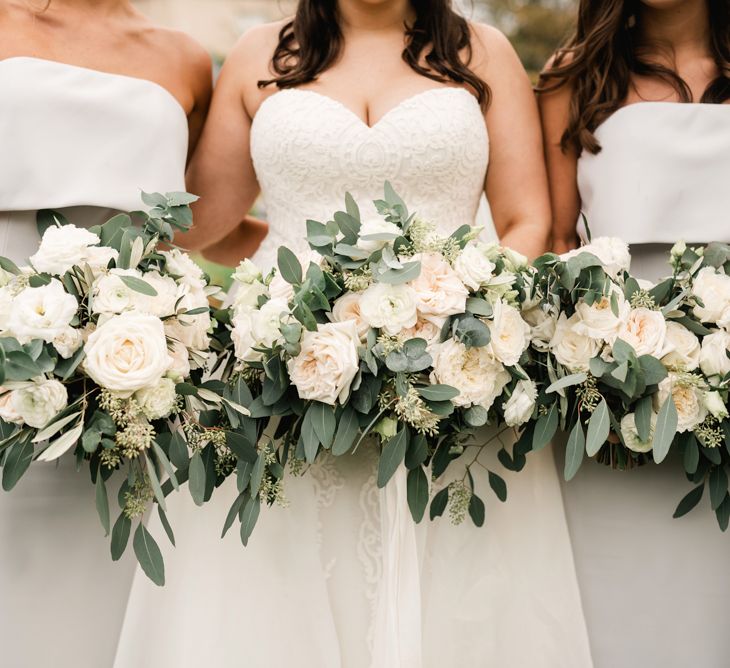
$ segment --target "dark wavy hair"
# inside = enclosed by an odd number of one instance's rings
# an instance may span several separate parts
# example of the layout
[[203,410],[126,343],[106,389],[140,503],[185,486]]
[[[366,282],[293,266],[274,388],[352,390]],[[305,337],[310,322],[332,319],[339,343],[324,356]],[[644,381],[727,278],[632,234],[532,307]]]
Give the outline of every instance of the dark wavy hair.
[[[646,46],[640,43],[640,0],[580,0],[576,31],[542,73],[537,92],[550,92],[568,83],[573,89],[567,128],[562,138],[563,150],[585,150],[596,154],[602,149],[593,133],[599,125],[622,106],[629,93],[633,75],[656,77],[673,86],[681,102],[692,102],[692,94],[686,82],[673,69],[645,59]],[[710,50],[719,71],[717,78],[709,84],[700,101],[706,103],[722,103],[730,99],[730,0],[707,0],[709,12]]]
[[[489,105],[491,95],[488,85],[469,68],[472,55],[472,38],[468,21],[453,10],[451,0],[410,0],[416,16],[412,25],[405,25],[406,44],[401,58],[417,73],[432,80],[445,83],[449,82],[468,86],[473,92],[484,109]],[[337,0],[300,0],[294,18],[282,27],[272,61],[273,78],[257,82],[260,88],[274,84],[279,88],[293,88],[313,81],[336,62],[344,46]]]

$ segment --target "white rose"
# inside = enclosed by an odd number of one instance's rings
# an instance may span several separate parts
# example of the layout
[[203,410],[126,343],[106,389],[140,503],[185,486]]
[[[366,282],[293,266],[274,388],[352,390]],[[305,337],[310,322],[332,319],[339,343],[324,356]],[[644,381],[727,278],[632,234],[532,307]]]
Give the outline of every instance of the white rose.
[[442,329],[447,319],[438,320],[438,319],[427,320],[423,318],[419,318],[414,326],[403,330],[401,333],[405,340],[417,338],[424,339],[427,343],[427,349],[430,353],[432,347],[440,342]]
[[531,418],[536,404],[537,392],[537,388],[533,381],[526,380],[522,380],[518,382],[512,395],[503,406],[505,423],[509,426],[514,427],[524,424]]
[[694,311],[695,316],[702,322],[716,323],[730,318],[730,276],[723,273],[718,273],[713,267],[705,267],[700,270],[695,278],[692,288],[692,293],[704,304],[695,306]]
[[610,297],[606,296],[590,305],[581,299],[576,306],[576,313],[579,319],[575,326],[575,331],[579,334],[611,344],[616,340],[619,331],[628,320],[630,308],[623,295],[618,289],[613,289],[617,306],[617,314],[614,314]]
[[723,330],[718,330],[704,337],[702,341],[700,356],[700,367],[703,373],[707,376],[723,376],[730,372],[730,357],[727,356],[730,352],[730,333]]
[[639,307],[631,310],[626,321],[622,325],[618,332],[618,337],[633,347],[637,355],[649,355],[660,358],[664,350],[667,330],[667,324],[663,314],[659,311]]
[[72,225],[54,226],[48,228],[44,233],[38,250],[30,259],[31,264],[39,273],[48,273],[54,275],[62,275],[76,265],[82,265],[85,261],[88,247],[100,244],[100,238],[89,230]]
[[607,274],[616,279],[622,271],[629,271],[631,259],[628,245],[620,239],[611,237],[600,237],[586,245],[568,252],[561,255],[561,259],[566,261],[571,258],[586,252],[596,256],[602,263]]
[[243,284],[250,284],[262,281],[262,272],[254,262],[247,258],[240,263],[233,274],[233,279],[237,282]]
[[496,358],[507,366],[513,366],[519,363],[520,358],[529,345],[530,341],[530,326],[522,317],[521,312],[498,299],[493,305],[493,318],[487,324],[491,334],[490,347]]
[[33,428],[40,429],[48,425],[55,416],[67,406],[67,391],[64,385],[58,381],[39,378],[12,392],[12,408],[20,417],[23,422]]
[[14,298],[8,321],[8,330],[22,343],[26,343],[33,339],[41,339],[49,343],[66,330],[77,313],[78,305],[76,298],[66,292],[60,281],[53,279],[50,283],[36,288],[27,287]]
[[456,259],[453,266],[454,270],[463,284],[473,291],[477,291],[484,284],[488,283],[493,276],[496,265],[488,258],[484,244],[477,244],[470,241],[465,247]]
[[168,351],[163,324],[159,318],[148,314],[132,312],[126,312],[107,320],[89,335],[85,348],[86,356],[83,366],[87,374],[101,387],[121,393],[131,393],[157,383],[168,370],[173,361]]
[[728,417],[728,408],[725,404],[719,392],[715,391],[704,392],[704,404],[709,413],[719,420],[722,420]]
[[162,251],[161,253],[165,258],[167,271],[174,276],[179,278],[179,282],[187,285],[193,288],[204,288],[206,284],[203,271],[200,267],[188,254],[176,249],[169,251]]
[[273,348],[281,339],[281,333],[280,329],[282,322],[290,313],[287,302],[280,299],[272,299],[264,304],[260,309],[241,310],[232,321],[233,328],[231,333],[235,352],[237,358],[246,361],[255,361],[261,359],[261,354],[254,348]]
[[53,345],[56,350],[62,358],[67,359],[73,356],[83,343],[83,338],[82,334],[79,330],[72,327],[68,327],[54,338]]
[[648,453],[652,448],[657,419],[657,414],[652,412],[650,418],[650,427],[648,437],[646,441],[642,441],[639,436],[634,413],[630,413],[623,417],[620,424],[621,433],[627,448],[638,453]]
[[22,424],[23,420],[19,414],[14,408],[13,401],[14,390],[8,390],[7,388],[0,386],[0,420],[6,423],[13,424]]
[[461,393],[452,401],[455,405],[465,407],[477,405],[489,410],[510,380],[510,375],[499,360],[495,358],[488,347],[468,348],[456,339],[450,339],[433,347],[433,370],[430,381],[435,384],[445,384],[458,389]]
[[348,292],[335,301],[332,308],[331,317],[332,321],[337,322],[353,321],[355,323],[359,336],[361,340],[365,338],[370,328],[368,322],[363,318],[360,307],[360,294],[353,292]]
[[137,391],[135,394],[135,398],[143,414],[150,420],[156,420],[168,417],[176,407],[177,403],[176,384],[171,378],[162,378],[157,384]]
[[[258,281],[254,281],[250,283],[236,283],[234,288],[233,301],[234,310],[245,308],[253,308],[257,307],[260,296],[265,296],[269,294],[269,288],[263,283]],[[291,298],[288,296],[287,301]]]
[[658,390],[654,397],[654,407],[657,413],[671,394],[678,414],[678,432],[683,433],[691,430],[703,422],[707,415],[707,409],[704,402],[704,391],[696,385],[688,382],[682,382],[676,373],[671,373],[658,385]]
[[169,346],[168,351],[172,361],[171,365],[168,371],[169,376],[180,382],[189,376],[191,369],[188,349],[184,344],[176,340],[172,340]]
[[554,335],[557,321],[557,318],[546,309],[541,306],[536,306],[528,310],[522,312],[523,319],[531,326],[531,330],[530,334],[531,342],[535,349],[541,352],[546,352]]
[[434,253],[425,253],[414,256],[413,261],[421,261],[421,274],[409,284],[415,294],[416,302],[419,313],[428,319],[432,317],[441,318],[465,312],[469,292],[457,274],[440,254]]
[[664,354],[660,361],[666,366],[687,371],[698,369],[700,357],[700,342],[697,336],[683,325],[670,320],[667,324]]
[[[361,225],[357,247],[365,251],[372,253],[385,247],[393,242],[397,237],[402,235],[402,230],[396,225],[379,218],[365,221]],[[371,235],[387,235],[389,238],[379,239],[364,239],[362,238]]]
[[558,362],[565,367],[572,373],[589,370],[589,361],[601,353],[602,342],[579,333],[576,330],[576,326],[580,321],[577,313],[569,318],[562,312],[556,324],[554,334],[550,342],[549,347]]
[[354,321],[347,321],[339,323],[330,323],[319,326],[316,332],[305,331],[302,337],[300,354],[287,362],[291,382],[297,388],[300,398],[304,400],[314,400],[334,406],[339,401],[345,403],[353,381],[359,370],[359,357],[358,353],[359,339]]
[[370,286],[360,297],[360,309],[363,319],[372,327],[384,330],[388,335],[395,336],[403,330],[414,326],[418,319],[416,296],[413,290],[405,285],[392,285],[384,283],[377,283]]

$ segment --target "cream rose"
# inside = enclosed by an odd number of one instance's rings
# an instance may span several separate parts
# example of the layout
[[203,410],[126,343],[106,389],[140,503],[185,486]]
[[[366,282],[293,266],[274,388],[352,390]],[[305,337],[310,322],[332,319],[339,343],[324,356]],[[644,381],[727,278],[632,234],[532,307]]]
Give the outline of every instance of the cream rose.
[[12,409],[24,423],[33,428],[40,429],[48,425],[55,416],[67,406],[68,395],[65,386],[57,380],[42,378],[38,378],[13,391],[11,397]]
[[719,330],[704,337],[702,341],[700,356],[700,367],[703,373],[708,376],[724,376],[730,372],[730,333],[723,330]]
[[[365,251],[372,253],[385,247],[393,242],[397,237],[402,235],[402,231],[397,225],[388,222],[380,218],[373,219],[364,221],[361,225],[357,247]],[[365,239],[362,237],[372,236],[377,235],[386,235],[386,238],[380,239]]]
[[7,388],[0,386],[0,420],[6,423],[13,424],[22,424],[23,420],[13,406],[13,398],[14,390],[10,390]]
[[656,413],[651,413],[650,420],[650,428],[648,437],[646,441],[642,441],[639,436],[634,413],[627,414],[622,419],[620,425],[621,433],[627,448],[638,453],[647,453],[652,449],[657,417]]
[[413,257],[413,261],[421,261],[421,271],[419,276],[409,284],[415,295],[418,312],[428,320],[432,317],[441,318],[465,312],[469,292],[456,273],[440,254],[432,253],[424,253]]
[[430,381],[435,384],[446,384],[458,389],[460,393],[453,401],[455,405],[465,407],[477,405],[489,410],[510,380],[510,375],[487,347],[469,348],[455,339],[450,339],[433,347],[433,369]]
[[704,402],[704,390],[693,383],[684,381],[676,373],[671,373],[659,384],[657,392],[654,396],[654,407],[657,413],[670,395],[672,397],[678,414],[678,432],[683,433],[693,429],[703,422],[707,415],[707,409]]
[[498,299],[493,305],[493,319],[487,323],[491,334],[490,347],[496,358],[506,366],[513,366],[519,363],[520,358],[529,345],[530,341],[530,326],[522,317],[521,312]]
[[177,403],[176,385],[173,379],[167,378],[162,378],[157,384],[137,391],[134,396],[143,414],[150,420],[156,420],[168,417],[176,407]]
[[700,342],[697,336],[683,325],[673,321],[667,321],[664,356],[660,359],[665,366],[686,371],[698,369],[700,357]]
[[576,312],[578,319],[574,326],[577,333],[598,340],[613,344],[619,332],[625,325],[628,319],[630,308],[623,295],[618,289],[613,289],[618,308],[618,314],[613,313],[610,296],[603,297],[589,306],[583,299],[576,306]]
[[27,343],[33,339],[41,339],[49,343],[66,331],[77,312],[78,304],[75,298],[66,292],[60,281],[53,279],[49,284],[34,288],[28,286],[14,298],[8,320],[8,330],[22,343]]
[[701,301],[702,305],[695,306],[694,311],[695,316],[702,322],[715,323],[728,320],[730,316],[730,276],[723,273],[718,273],[713,267],[703,267],[696,276],[692,288],[692,294]]
[[160,319],[152,315],[134,312],[127,312],[108,319],[89,335],[85,348],[86,356],[83,366],[87,374],[101,387],[121,393],[131,393],[158,383],[174,362],[168,351],[163,324]]
[[628,245],[620,239],[611,237],[599,237],[588,244],[568,252],[561,255],[561,259],[566,260],[586,252],[596,256],[602,263],[607,274],[616,279],[622,271],[629,271],[631,259]]
[[369,326],[379,329],[383,329],[388,335],[395,336],[403,330],[414,326],[418,319],[417,305],[415,292],[407,285],[392,285],[384,283],[374,283],[360,296],[360,310],[362,317]]
[[529,421],[532,415],[536,404],[537,394],[537,388],[533,381],[527,380],[522,380],[518,382],[512,395],[503,406],[505,423],[509,426],[514,427],[522,425]]
[[55,275],[62,275],[76,265],[83,265],[86,260],[88,247],[100,244],[100,238],[89,230],[72,225],[54,226],[48,228],[44,233],[38,250],[29,260],[37,272]]
[[473,291],[477,291],[484,284],[488,283],[493,276],[496,266],[488,257],[487,248],[482,244],[470,242],[465,247],[456,259],[453,266],[454,270],[461,281],[465,285]]
[[588,370],[590,360],[599,355],[602,347],[602,342],[598,340],[584,335],[576,331],[576,324],[581,321],[576,313],[568,319],[565,314],[561,313],[556,325],[554,334],[550,342],[549,347],[558,362],[565,367],[572,373]]
[[429,353],[432,347],[440,342],[441,332],[447,319],[439,319],[427,320],[423,318],[419,318],[413,327],[403,330],[400,334],[406,339],[420,338],[427,342],[427,349]]
[[337,401],[344,402],[347,398],[353,381],[359,370],[359,357],[358,353],[359,339],[355,323],[351,321],[337,323],[330,323],[319,326],[317,331],[305,331],[302,337],[300,354],[287,362],[291,382],[297,388],[300,398],[335,405]]
[[355,323],[359,336],[361,340],[365,338],[370,328],[369,324],[362,316],[360,305],[360,293],[348,292],[336,300],[333,305],[331,315],[332,321],[337,322],[351,321]]
[[650,355],[660,358],[664,350],[667,328],[666,321],[663,314],[659,311],[639,307],[631,310],[627,318],[618,331],[618,337],[631,345],[638,356]]

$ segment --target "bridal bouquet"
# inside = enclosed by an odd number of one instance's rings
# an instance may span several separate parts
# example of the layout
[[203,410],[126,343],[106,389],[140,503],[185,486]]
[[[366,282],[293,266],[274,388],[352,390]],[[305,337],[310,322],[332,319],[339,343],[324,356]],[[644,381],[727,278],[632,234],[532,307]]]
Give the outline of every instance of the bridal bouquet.
[[[521,313],[534,274],[523,257],[496,244],[477,241],[479,230],[465,225],[446,238],[438,235],[434,226],[409,213],[404,201],[386,184],[385,199],[375,202],[380,217],[363,221],[356,203],[347,195],[345,211],[336,212],[330,222],[307,221],[307,239],[312,251],[303,263],[288,247],[278,249],[278,268],[265,277],[251,261],[242,262],[235,275],[235,301],[224,319],[229,321],[232,352],[226,375],[239,403],[249,409],[247,446],[255,446],[259,456],[250,464],[250,452],[238,463],[239,496],[226,523],[227,528],[238,514],[244,543],[253,528],[261,501],[272,503],[277,499],[286,462],[294,462],[297,469],[314,462],[323,451],[339,457],[363,448],[379,448],[378,485],[383,488],[402,465],[407,469],[408,504],[415,520],[420,522],[430,501],[431,518],[448,511],[458,521],[468,513],[478,526],[484,522],[484,504],[475,492],[470,470],[484,445],[477,430],[487,424],[525,425],[533,416],[537,391],[523,366],[527,361],[532,329]],[[470,460],[462,479],[436,486],[451,462],[473,447],[478,455]],[[489,473],[490,484],[500,500],[506,497],[505,483],[494,471]],[[514,467],[524,455],[505,451],[499,457]]]
[[730,502],[722,443],[730,444],[730,426],[727,407],[730,337],[727,328],[730,306],[730,278],[722,269],[729,256],[726,247],[673,250],[675,275],[654,285],[642,283],[629,275],[630,256],[626,244],[617,239],[602,238],[562,256],[546,255],[537,260],[536,290],[542,299],[540,335],[533,338],[540,388],[539,401],[541,417],[531,426],[535,448],[547,443],[561,424],[569,434],[564,475],[569,481],[577,472],[586,455],[622,468],[647,461],[662,462],[673,446],[681,450],[688,476],[699,485],[682,501],[676,515],[684,514],[700,500],[705,480],[709,480],[713,508],[723,529],[728,525]]
[[[140,519],[154,500],[171,541],[175,540],[165,516],[165,496],[188,476],[188,448],[178,429],[197,424],[196,415],[221,399],[190,384],[190,377],[199,378],[208,355],[211,321],[207,297],[213,292],[201,270],[184,252],[162,246],[173,241],[173,229],[186,229],[191,223],[189,204],[196,198],[176,193],[144,195],[149,212],[130,215],[120,214],[99,227],[85,229],[74,226],[57,213],[48,211],[39,213],[40,246],[26,267],[18,267],[8,259],[0,258],[0,397],[2,486],[10,491],[34,461],[50,462],[72,451],[79,465],[87,465],[96,488],[96,504],[103,527],[111,537],[112,558],[119,559],[127,546],[133,520]],[[140,520],[134,533],[133,548],[143,569],[156,584],[164,583],[164,568],[159,548]],[[112,529],[107,484],[115,471],[125,471],[118,495],[121,511]]]

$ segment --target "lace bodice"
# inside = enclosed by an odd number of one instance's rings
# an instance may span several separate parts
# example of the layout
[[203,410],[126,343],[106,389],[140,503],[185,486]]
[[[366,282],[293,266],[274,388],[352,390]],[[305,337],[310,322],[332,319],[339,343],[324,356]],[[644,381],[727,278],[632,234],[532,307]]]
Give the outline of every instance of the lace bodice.
[[489,154],[488,136],[483,114],[475,97],[463,88],[441,87],[427,90],[400,103],[371,127],[340,102],[311,90],[288,89],[277,92],[264,101],[255,117],[251,132],[251,151],[266,208],[270,231],[255,259],[263,266],[272,263],[278,246],[284,244],[300,253],[306,251],[305,224],[306,219],[328,220],[334,212],[343,208],[345,192],[350,192],[359,204],[364,218],[376,214],[371,200],[381,198],[384,181],[389,180],[413,210],[448,234],[461,225],[474,223],[483,192]]

